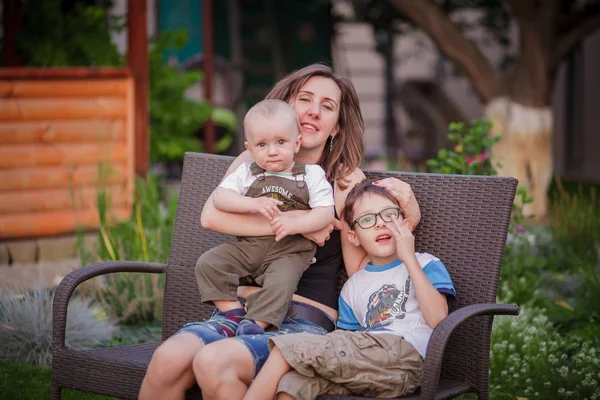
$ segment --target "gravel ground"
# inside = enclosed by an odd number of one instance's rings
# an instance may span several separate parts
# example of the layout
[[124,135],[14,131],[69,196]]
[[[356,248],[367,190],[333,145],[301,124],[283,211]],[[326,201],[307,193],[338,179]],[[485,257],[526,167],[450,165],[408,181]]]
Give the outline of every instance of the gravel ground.
[[32,264],[24,264],[0,265],[0,290],[13,287],[20,288],[32,288],[37,287],[41,284],[46,287],[53,287],[57,286],[64,276],[70,272],[80,267],[80,260],[78,258],[59,261],[34,263]]

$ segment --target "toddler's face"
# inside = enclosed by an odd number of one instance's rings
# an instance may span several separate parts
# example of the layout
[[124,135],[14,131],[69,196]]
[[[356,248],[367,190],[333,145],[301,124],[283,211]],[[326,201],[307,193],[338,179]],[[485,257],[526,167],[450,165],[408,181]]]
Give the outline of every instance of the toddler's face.
[[292,122],[288,119],[275,117],[271,118],[257,118],[247,129],[245,147],[252,153],[254,161],[262,168],[268,171],[275,172],[289,172],[293,165],[294,158],[300,147],[301,139],[297,127],[292,125]]

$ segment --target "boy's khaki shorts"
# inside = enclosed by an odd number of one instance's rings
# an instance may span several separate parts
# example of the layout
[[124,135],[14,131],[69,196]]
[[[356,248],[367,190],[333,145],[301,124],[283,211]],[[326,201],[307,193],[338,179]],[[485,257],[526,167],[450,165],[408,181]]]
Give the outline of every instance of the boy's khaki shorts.
[[373,334],[362,332],[336,331],[322,336],[302,333],[271,338],[270,347],[277,346],[293,370],[284,376],[279,384],[277,392],[285,392],[296,399],[311,400],[324,393],[346,395],[350,394],[368,396],[397,397],[413,393],[418,387],[422,371],[423,359],[412,345],[401,336],[383,333]]

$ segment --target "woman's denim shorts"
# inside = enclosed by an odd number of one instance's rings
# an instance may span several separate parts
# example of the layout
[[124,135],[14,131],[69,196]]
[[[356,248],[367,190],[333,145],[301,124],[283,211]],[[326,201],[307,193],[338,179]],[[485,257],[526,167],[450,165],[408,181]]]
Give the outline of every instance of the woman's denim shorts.
[[[233,337],[231,339],[237,340],[246,345],[252,355],[254,362],[256,375],[266,361],[269,355],[269,351],[268,342],[270,338],[286,334],[299,333],[304,332],[318,335],[322,335],[328,332],[324,328],[308,320],[285,317],[279,331],[269,332],[268,330],[265,334],[255,335],[245,335]],[[176,334],[183,332],[193,333],[203,341],[206,345],[226,338],[217,332],[216,328],[210,325],[210,321],[218,321],[226,317],[216,309],[210,319],[204,322],[196,322],[188,323],[181,329]]]

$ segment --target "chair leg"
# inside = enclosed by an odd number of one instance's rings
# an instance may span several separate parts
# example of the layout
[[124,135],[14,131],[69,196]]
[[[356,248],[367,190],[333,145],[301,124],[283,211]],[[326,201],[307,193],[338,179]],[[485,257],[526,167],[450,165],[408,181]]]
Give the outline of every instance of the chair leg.
[[50,400],[61,400],[61,392],[62,388],[55,384],[51,382],[50,389]]

